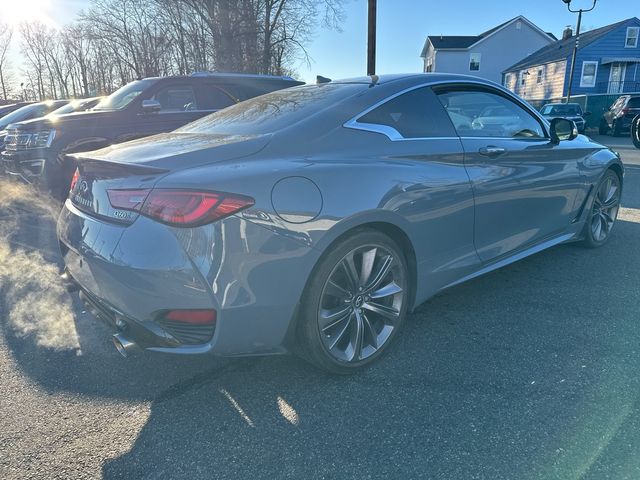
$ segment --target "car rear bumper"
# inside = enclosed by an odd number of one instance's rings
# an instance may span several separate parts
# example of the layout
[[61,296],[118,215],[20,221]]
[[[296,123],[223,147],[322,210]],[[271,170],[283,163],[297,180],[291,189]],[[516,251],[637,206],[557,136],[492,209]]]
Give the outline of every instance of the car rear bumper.
[[[179,229],[165,226],[144,217],[127,226],[104,221],[84,213],[67,200],[58,221],[58,235],[66,268],[83,293],[85,300],[96,313],[145,349],[173,353],[210,353],[225,355],[280,353],[285,351],[284,343],[307,277],[317,259],[317,252],[297,241],[237,217],[231,217],[207,226],[190,229]],[[160,312],[179,309],[216,309],[217,315],[214,333],[205,341],[195,344],[186,344],[161,322]]]

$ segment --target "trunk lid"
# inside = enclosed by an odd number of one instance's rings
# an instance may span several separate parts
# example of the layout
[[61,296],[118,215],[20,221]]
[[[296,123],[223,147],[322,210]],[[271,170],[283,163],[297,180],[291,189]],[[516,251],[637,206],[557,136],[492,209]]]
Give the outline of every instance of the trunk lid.
[[160,179],[169,173],[184,169],[236,159],[253,154],[265,147],[271,137],[266,135],[253,136],[194,134],[172,132],[105,148],[96,151],[70,155],[77,162],[78,174],[69,196],[70,200],[77,209],[105,220],[126,224],[130,224],[138,217],[138,213],[123,209],[114,208],[109,199],[109,190],[140,190],[141,201]]

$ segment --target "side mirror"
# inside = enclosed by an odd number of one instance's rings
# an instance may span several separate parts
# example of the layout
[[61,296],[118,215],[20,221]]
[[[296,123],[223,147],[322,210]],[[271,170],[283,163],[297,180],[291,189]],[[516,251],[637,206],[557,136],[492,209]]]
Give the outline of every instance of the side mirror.
[[592,112],[588,111],[585,112],[584,111],[582,116],[585,117],[592,115]]
[[155,100],[151,100],[150,99],[146,100],[142,100],[142,113],[146,114],[155,113],[156,113],[161,110],[162,107],[159,101]]
[[578,131],[576,126],[573,121],[562,118],[554,118],[551,122],[550,127],[550,131],[551,139],[553,143],[558,144],[562,141],[570,140],[574,140],[578,135]]

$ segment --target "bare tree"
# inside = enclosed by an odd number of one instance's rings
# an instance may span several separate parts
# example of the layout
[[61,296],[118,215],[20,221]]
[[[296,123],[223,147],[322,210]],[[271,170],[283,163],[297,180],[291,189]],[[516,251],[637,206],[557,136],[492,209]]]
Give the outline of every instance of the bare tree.
[[0,23],[0,85],[4,99],[8,98],[9,85],[8,62],[7,54],[12,41],[13,31],[9,25]]
[[[161,75],[188,74],[197,71],[218,71],[275,74],[291,74],[301,61],[309,62],[307,47],[318,27],[338,28],[343,18],[341,0],[90,0],[88,11],[80,13],[76,22],[58,32],[37,21],[20,25],[21,44],[27,80],[25,94],[38,99],[106,94],[136,78]],[[2,50],[2,30],[0,30],[0,54]]]

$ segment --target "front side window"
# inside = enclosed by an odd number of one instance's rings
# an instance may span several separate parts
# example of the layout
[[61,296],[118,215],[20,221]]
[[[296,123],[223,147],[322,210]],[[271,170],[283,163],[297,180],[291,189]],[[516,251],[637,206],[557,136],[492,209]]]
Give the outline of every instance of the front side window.
[[498,93],[482,89],[471,89],[460,88],[456,89],[443,89],[438,92],[438,97],[448,114],[458,133],[462,137],[529,138],[545,138],[545,132],[540,122],[534,116],[519,105]]
[[584,61],[582,65],[582,69],[580,85],[582,87],[595,87],[598,65],[598,61]]
[[195,95],[192,87],[188,85],[175,85],[165,87],[160,90],[154,95],[153,99],[157,100],[161,104],[160,112],[176,112],[198,110]]
[[358,124],[378,125],[391,127],[404,138],[448,137],[456,135],[447,116],[438,102],[430,88],[424,87],[407,92],[394,98],[362,116],[357,120]]
[[481,55],[480,53],[471,53],[470,55],[469,70],[472,71],[479,71],[480,69]]
[[627,29],[625,43],[625,48],[633,48],[637,47],[638,43],[638,39],[640,32],[640,27],[628,27]]

